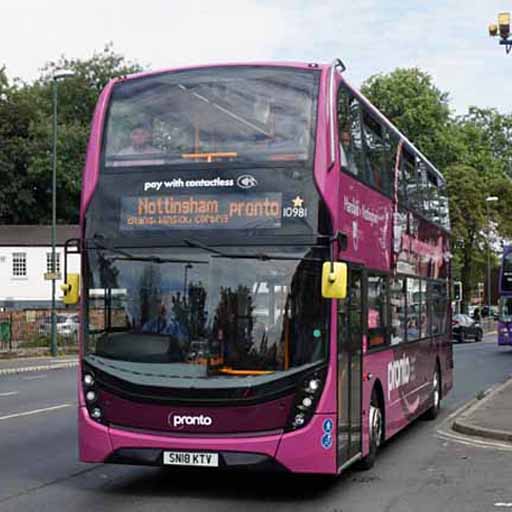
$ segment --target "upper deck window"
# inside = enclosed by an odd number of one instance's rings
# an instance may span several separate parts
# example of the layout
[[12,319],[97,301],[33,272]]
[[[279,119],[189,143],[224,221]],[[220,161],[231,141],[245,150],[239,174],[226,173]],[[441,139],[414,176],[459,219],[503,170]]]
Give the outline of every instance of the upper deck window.
[[369,185],[389,196],[392,196],[394,176],[394,165],[396,154],[396,141],[390,132],[378,119],[347,90],[341,86],[338,95],[338,124],[340,147],[341,165],[342,169],[350,173]]
[[104,160],[106,167],[199,163],[226,161],[240,162],[249,161],[308,161],[312,156],[316,115],[316,101],[319,77],[319,72],[275,67],[227,67],[165,73],[119,83],[114,88],[109,109],[104,150]]

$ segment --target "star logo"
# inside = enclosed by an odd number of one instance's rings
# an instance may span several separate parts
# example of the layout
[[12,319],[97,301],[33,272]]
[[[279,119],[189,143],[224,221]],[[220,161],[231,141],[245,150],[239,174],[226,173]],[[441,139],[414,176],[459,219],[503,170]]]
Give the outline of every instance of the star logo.
[[293,207],[297,208],[301,208],[303,205],[304,200],[299,196],[295,197],[297,198],[292,199]]

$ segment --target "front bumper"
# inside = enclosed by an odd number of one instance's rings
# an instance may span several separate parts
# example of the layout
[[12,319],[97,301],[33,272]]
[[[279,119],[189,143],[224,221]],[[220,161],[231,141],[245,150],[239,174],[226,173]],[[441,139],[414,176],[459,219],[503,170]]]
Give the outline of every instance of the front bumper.
[[184,451],[211,451],[219,454],[220,467],[224,469],[235,468],[275,471],[288,471],[302,473],[337,474],[336,435],[332,433],[332,443],[325,443],[325,421],[330,419],[331,425],[335,425],[335,414],[316,414],[307,426],[292,432],[276,432],[263,435],[242,435],[218,436],[178,435],[157,434],[130,430],[102,425],[91,420],[85,407],[79,407],[79,433],[80,459],[84,462],[100,462],[159,466],[163,464],[162,454],[163,450]]

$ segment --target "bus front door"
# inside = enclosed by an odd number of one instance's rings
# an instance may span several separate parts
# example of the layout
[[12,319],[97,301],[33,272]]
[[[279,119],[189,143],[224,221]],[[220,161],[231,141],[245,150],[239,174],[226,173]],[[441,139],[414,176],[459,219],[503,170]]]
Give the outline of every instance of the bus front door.
[[361,452],[361,437],[362,361],[363,317],[363,272],[358,269],[350,269],[348,287],[348,295],[346,299],[338,301],[338,443],[338,467],[344,466]]

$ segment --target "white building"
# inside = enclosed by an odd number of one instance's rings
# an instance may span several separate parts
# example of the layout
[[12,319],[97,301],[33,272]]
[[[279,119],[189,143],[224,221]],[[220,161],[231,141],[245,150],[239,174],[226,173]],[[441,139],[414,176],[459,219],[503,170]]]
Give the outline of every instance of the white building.
[[[2,225],[0,229],[0,309],[11,309],[44,308],[51,305],[52,282],[45,279],[45,274],[52,271],[51,226],[41,225]],[[56,272],[61,274],[61,279],[56,281],[56,292],[57,306],[62,308],[60,286],[63,282],[64,274],[64,244],[68,239],[79,238],[79,225],[58,225],[56,233]],[[80,273],[80,254],[69,254],[68,259],[68,272]]]

